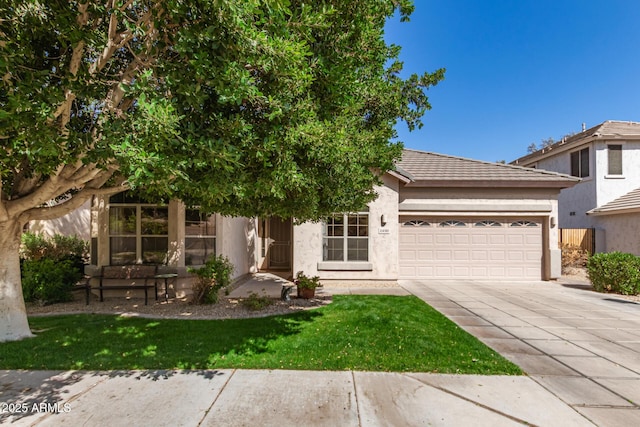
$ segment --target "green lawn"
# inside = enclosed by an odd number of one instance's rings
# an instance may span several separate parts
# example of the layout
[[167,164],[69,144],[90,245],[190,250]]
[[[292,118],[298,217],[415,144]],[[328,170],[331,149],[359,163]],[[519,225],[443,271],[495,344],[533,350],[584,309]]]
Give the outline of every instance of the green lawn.
[[321,308],[287,315],[262,318],[225,320],[168,320],[120,317],[109,315],[71,315],[30,318],[30,325],[38,337],[17,342],[0,344],[0,369],[76,369],[109,370],[115,369],[226,368],[397,371],[479,374],[522,374],[521,370],[471,336],[419,299],[412,296],[335,296],[333,303]]

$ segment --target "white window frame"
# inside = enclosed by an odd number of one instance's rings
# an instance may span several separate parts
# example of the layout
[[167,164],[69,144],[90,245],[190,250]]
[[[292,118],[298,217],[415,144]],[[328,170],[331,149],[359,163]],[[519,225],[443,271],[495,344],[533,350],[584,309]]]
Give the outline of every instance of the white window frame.
[[[332,227],[327,221],[323,223],[323,243],[322,248],[323,252],[322,256],[323,262],[349,263],[354,262],[368,262],[370,257],[370,245],[371,229],[370,216],[368,211],[360,211],[358,212],[343,214],[338,214],[331,216],[334,218],[342,216],[343,223],[342,226],[342,235],[338,236],[334,234],[329,235],[329,228]],[[349,259],[349,249],[348,242],[355,240],[366,241],[366,259]],[[332,259],[328,259],[329,248],[328,239],[337,240],[342,240],[343,249],[342,250],[342,260]],[[358,222],[360,217],[367,217],[366,225],[356,224],[350,226],[357,227],[357,235],[349,235],[349,218],[355,217]],[[359,235],[361,227],[366,227],[367,232],[366,236]],[[339,227],[339,225],[334,225],[333,227]],[[359,253],[359,248],[355,250]]]
[[[623,153],[624,151],[623,144],[619,143],[613,144],[607,144],[607,173],[606,178],[620,178],[624,176],[624,164]],[[611,173],[611,157],[612,151],[611,147],[620,147],[614,150],[619,152],[620,160],[620,173]]]
[[[133,262],[114,263],[112,247],[112,239],[135,238],[135,245],[136,251],[134,263],[139,264],[146,264],[143,259],[143,238],[165,238],[167,242],[167,252],[161,262],[147,264],[166,264],[168,256],[169,240],[168,232],[170,220],[169,215],[169,210],[167,205],[140,203],[111,203],[110,201],[108,218],[109,224],[108,236],[109,248],[109,265],[125,265]],[[155,208],[166,209],[167,213],[167,234],[142,234],[142,211],[146,208]],[[134,234],[120,234],[112,233],[111,224],[111,213],[113,208],[131,208],[135,209],[136,225],[136,229]]]
[[[201,211],[197,208],[185,208],[185,214],[184,223],[185,231],[184,235],[185,255],[185,266],[191,266],[204,265],[202,264],[197,264],[189,262],[189,260],[186,255],[187,247],[187,239],[198,240],[212,240],[213,253],[207,254],[205,246],[205,257],[204,255],[205,262],[212,254],[213,256],[217,255],[217,243],[218,223],[218,219],[216,214],[212,214],[206,217],[205,221],[206,223],[206,219],[212,218],[214,222],[214,234],[188,234],[187,219],[187,211]],[[200,212],[201,219],[203,214]]]

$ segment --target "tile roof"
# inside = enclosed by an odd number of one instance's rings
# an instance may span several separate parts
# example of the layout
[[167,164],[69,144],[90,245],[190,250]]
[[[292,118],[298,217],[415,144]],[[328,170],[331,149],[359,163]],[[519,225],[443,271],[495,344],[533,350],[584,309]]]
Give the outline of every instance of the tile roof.
[[580,179],[559,173],[504,164],[487,162],[440,154],[409,149],[404,149],[402,160],[398,162],[396,171],[413,181],[407,185],[437,186],[465,186],[476,187],[483,186],[488,187],[492,186],[511,187],[525,186],[532,187],[553,187],[562,188],[569,187],[580,181]]
[[640,211],[640,187],[612,201],[601,206],[588,211],[587,214],[604,215],[609,214],[624,213],[634,211]]
[[544,157],[551,155],[552,152],[557,151],[561,148],[569,148],[576,147],[586,142],[597,138],[606,140],[617,139],[622,139],[631,137],[640,138],[640,122],[624,121],[615,121],[609,120],[577,134],[571,136],[533,153],[527,154],[509,163],[514,164],[520,164],[525,165]]

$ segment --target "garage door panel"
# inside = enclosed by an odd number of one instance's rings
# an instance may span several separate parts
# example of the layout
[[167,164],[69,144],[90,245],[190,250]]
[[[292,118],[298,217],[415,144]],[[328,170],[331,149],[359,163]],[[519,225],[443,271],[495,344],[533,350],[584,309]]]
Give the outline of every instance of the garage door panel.
[[497,245],[501,245],[505,243],[506,237],[503,235],[499,235],[493,234],[488,236],[489,238],[489,244],[494,245],[499,244]]
[[[525,225],[535,221],[519,218],[504,218],[495,220],[500,226],[487,225],[488,220],[483,223],[475,218],[455,218],[468,226],[440,226],[450,218],[420,218],[431,225],[418,227],[400,226],[400,278],[467,278],[485,279],[498,278],[539,280],[541,276],[542,254],[542,228],[538,220],[535,227]],[[519,225],[511,225],[520,221]]]
[[416,243],[417,241],[418,236],[414,234],[400,234],[399,239],[400,246],[401,245],[411,245]]
[[467,234],[453,234],[452,237],[452,241],[454,245],[468,245],[470,241],[470,236]]
[[434,235],[435,239],[434,243],[437,244],[451,244],[452,240],[452,236],[449,234],[436,234],[438,235]]
[[519,235],[511,235],[507,236],[507,244],[512,245],[523,245],[525,242],[525,237],[522,235],[517,234]]
[[399,258],[401,262],[406,261],[414,261],[417,259],[416,256],[417,252],[414,250],[401,250],[399,253]]
[[523,261],[525,258],[525,254],[521,251],[508,251],[507,254],[507,260],[512,261]]
[[488,254],[486,250],[472,250],[471,253],[471,260],[476,261],[486,261],[488,258]]
[[452,269],[453,276],[458,277],[470,277],[470,267],[460,266],[454,266]]
[[489,236],[485,234],[472,234],[471,237],[471,243],[474,245],[486,245],[489,241]]
[[532,244],[530,245],[537,244],[542,244],[542,240],[541,235],[526,235],[525,237],[525,241],[527,245]]

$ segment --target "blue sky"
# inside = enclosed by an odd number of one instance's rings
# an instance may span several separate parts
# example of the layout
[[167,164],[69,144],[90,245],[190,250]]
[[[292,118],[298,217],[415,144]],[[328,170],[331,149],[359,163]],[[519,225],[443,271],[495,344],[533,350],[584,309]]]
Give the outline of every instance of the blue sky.
[[402,46],[401,59],[404,63],[403,75],[446,68],[445,80],[427,91],[432,108],[423,118],[424,128],[409,133],[404,122],[397,126],[399,137],[406,147],[489,161],[512,160],[526,154],[528,145],[552,137],[556,140],[571,132],[579,132],[583,123],[590,127],[607,120],[640,121],[640,0],[415,0],[416,9],[409,22],[401,23],[396,19],[389,21],[384,29],[387,42]]

